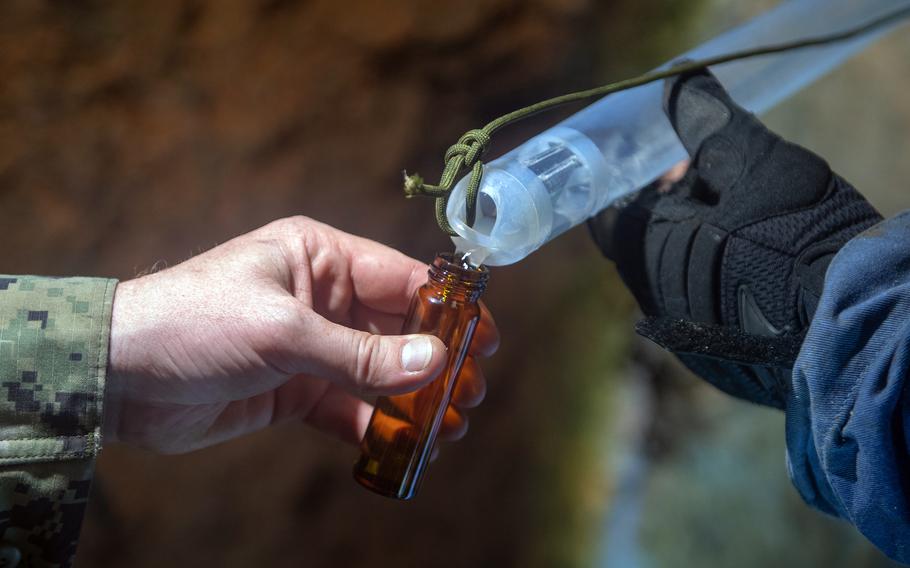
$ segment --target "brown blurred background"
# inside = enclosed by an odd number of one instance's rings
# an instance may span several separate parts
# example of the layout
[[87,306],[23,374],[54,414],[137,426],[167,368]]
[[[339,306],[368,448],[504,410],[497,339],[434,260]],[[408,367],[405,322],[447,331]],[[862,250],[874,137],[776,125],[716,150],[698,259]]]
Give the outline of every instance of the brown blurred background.
[[[435,226],[430,201],[404,201],[400,189],[402,168],[436,176],[444,149],[466,130],[526,103],[647,69],[769,5],[772,1],[684,0],[467,0],[447,3],[427,0],[5,0],[0,9],[0,218],[6,237],[2,272],[104,275],[127,279],[151,267],[172,264],[276,218],[299,213],[388,244],[422,260],[451,246]],[[728,399],[700,384],[631,335],[635,304],[579,228],[515,266],[495,270],[487,297],[503,332],[502,350],[485,365],[490,382],[487,402],[472,413],[472,428],[464,442],[445,447],[416,502],[395,503],[366,493],[349,478],[356,451],[300,427],[279,428],[185,456],[162,457],[123,447],[104,449],[77,561],[82,566],[762,566],[884,566],[889,564],[846,526],[805,509],[785,478],[782,416]],[[894,36],[770,115],[769,124],[823,154],[888,213],[910,205],[907,185],[910,120],[905,66],[910,41]],[[495,142],[495,154],[559,119],[558,113],[510,128]]]

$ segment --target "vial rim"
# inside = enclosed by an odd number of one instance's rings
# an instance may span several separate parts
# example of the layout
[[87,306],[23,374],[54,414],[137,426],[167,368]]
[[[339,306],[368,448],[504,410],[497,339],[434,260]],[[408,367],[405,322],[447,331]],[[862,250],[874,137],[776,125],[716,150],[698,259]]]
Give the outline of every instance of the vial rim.
[[438,253],[435,258],[430,268],[430,272],[439,271],[451,274],[458,277],[462,281],[468,283],[485,283],[489,277],[489,270],[484,264],[476,267],[467,263],[456,261],[454,253]]
[[446,294],[451,293],[465,294],[465,300],[476,301],[485,290],[489,276],[489,269],[482,265],[477,267],[455,260],[455,255],[451,253],[439,253],[428,269],[428,281],[442,288]]

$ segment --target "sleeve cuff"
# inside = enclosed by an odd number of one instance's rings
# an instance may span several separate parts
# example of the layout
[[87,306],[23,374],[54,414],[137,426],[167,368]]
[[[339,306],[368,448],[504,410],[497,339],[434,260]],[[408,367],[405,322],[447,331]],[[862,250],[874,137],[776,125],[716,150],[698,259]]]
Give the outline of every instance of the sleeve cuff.
[[100,448],[104,390],[107,366],[112,306],[116,280],[95,278],[59,278],[28,276],[0,276],[0,465],[52,461],[93,457]]

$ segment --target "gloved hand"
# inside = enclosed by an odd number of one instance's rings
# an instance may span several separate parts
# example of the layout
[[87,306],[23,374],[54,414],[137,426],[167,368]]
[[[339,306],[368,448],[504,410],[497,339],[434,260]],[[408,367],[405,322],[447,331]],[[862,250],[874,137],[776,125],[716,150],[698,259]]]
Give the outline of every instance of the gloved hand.
[[769,132],[756,118],[734,103],[715,77],[705,70],[667,80],[663,108],[692,160],[688,172],[665,192],[654,185],[642,190],[626,206],[607,209],[589,222],[592,235],[606,257],[613,261],[647,317],[635,327],[638,332],[675,353],[687,367],[728,394],[783,409],[789,389],[791,369],[822,292],[825,270],[836,252],[854,236],[881,220],[881,216],[850,184],[832,172],[822,158]]

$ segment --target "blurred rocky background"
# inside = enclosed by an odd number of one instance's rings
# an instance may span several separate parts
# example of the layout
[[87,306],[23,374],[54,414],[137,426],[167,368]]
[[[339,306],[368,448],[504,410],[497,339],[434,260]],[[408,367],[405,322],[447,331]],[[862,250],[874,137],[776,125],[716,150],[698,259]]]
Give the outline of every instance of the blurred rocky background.
[[[431,202],[401,198],[401,169],[437,174],[445,148],[466,130],[532,101],[643,71],[774,3],[767,0],[614,0],[466,0],[446,3],[427,0],[5,0],[0,8],[0,220],[5,232],[2,272],[107,275],[126,279],[151,268],[167,266],[276,218],[299,213],[383,242],[424,260],[450,245],[434,225]],[[785,476],[782,416],[721,396],[633,337],[634,303],[579,228],[515,266],[495,270],[487,297],[503,332],[502,350],[485,366],[490,380],[487,402],[474,412],[466,440],[444,448],[416,502],[396,503],[368,494],[349,478],[356,451],[294,425],[183,456],[162,457],[115,445],[104,450],[77,560],[82,566],[658,566],[888,566],[888,562],[849,528],[803,507]],[[822,154],[888,214],[910,206],[910,78],[905,74],[910,36],[896,34],[768,115],[770,125]],[[495,154],[559,119],[558,113],[511,127],[495,142]]]

